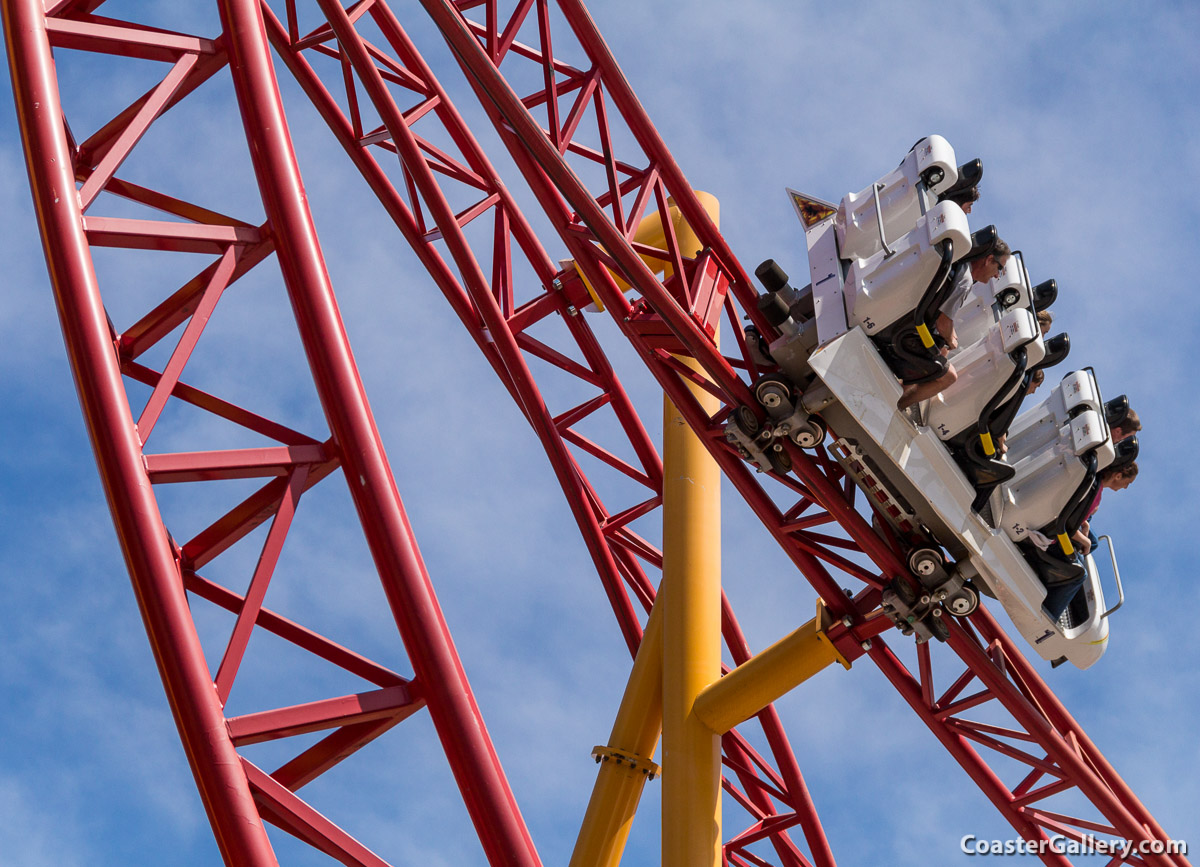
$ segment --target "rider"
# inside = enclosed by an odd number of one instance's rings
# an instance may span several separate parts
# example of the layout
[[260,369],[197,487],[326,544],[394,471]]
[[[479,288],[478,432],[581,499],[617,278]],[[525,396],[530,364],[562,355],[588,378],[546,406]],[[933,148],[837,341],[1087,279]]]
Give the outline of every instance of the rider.
[[[946,357],[951,349],[958,349],[958,340],[954,329],[953,314],[961,304],[973,284],[977,282],[987,282],[995,278],[1004,267],[1011,253],[1008,243],[997,237],[987,253],[976,258],[968,264],[960,263],[953,276],[954,284],[953,289],[939,310],[935,328],[942,339],[941,354]],[[934,396],[952,385],[957,380],[957,373],[952,364],[948,364],[946,372],[936,379],[926,382],[905,384],[897,406],[898,410],[904,410],[911,406]]]

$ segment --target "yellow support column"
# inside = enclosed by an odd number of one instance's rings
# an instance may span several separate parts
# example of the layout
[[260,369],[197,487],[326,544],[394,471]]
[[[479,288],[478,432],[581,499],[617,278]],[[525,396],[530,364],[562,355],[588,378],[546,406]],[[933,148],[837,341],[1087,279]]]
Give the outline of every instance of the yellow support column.
[[[668,596],[664,612],[663,643],[662,867],[719,867],[721,860],[720,738],[695,714],[693,704],[702,690],[721,676],[720,474],[716,464],[670,400],[664,397],[663,570],[662,584]],[[669,216],[683,257],[695,257],[703,245],[675,207],[671,206]],[[664,222],[653,214],[639,225],[638,241],[664,247]],[[690,383],[688,387],[709,415],[719,408],[716,398]],[[718,203],[713,196],[697,193],[714,223],[719,223]],[[700,367],[691,359],[681,359],[698,371]]]
[[606,748],[596,748],[601,765],[569,867],[616,867],[620,862],[633,819],[646,781],[657,775],[658,769],[652,761],[661,728],[662,714],[662,618],[664,594],[660,593],[647,623],[621,704]]
[[[668,867],[717,867],[721,863],[720,739],[696,714],[693,705],[701,692],[720,677],[721,656],[720,571],[720,474],[714,461],[671,402],[664,398],[664,560],[663,581],[668,597],[664,613],[662,865]],[[700,389],[689,385],[710,415],[718,409],[717,399]]]
[[[645,779],[654,771],[651,758],[658,732],[651,729],[652,694],[657,689],[663,741],[663,867],[719,867],[721,860],[720,739],[692,710],[698,694],[720,677],[721,655],[720,507],[718,467],[668,398],[664,397],[663,576],[658,600],[647,627],[608,747],[600,751],[608,760],[599,775],[571,862],[571,867],[614,867],[618,865]],[[633,241],[652,247],[666,248],[666,221],[671,222],[682,257],[693,259],[703,246],[676,206],[668,200],[668,214],[651,213],[640,222]],[[689,383],[688,387],[710,415],[719,409],[717,399]],[[697,196],[714,223],[719,223],[719,205],[714,196],[697,191]],[[649,268],[669,278],[674,270],[665,261],[642,255]],[[603,307],[583,272],[579,272],[599,309]],[[646,670],[657,651],[658,679]],[[623,291],[629,288],[619,277],[613,276]],[[700,371],[691,358],[681,361]]]
[[[673,227],[683,257],[692,258],[703,248],[701,243],[673,200],[669,198],[667,218]],[[660,212],[653,212],[644,217],[640,222],[633,238],[634,243],[665,250],[667,246],[664,220]],[[657,257],[639,254],[642,260],[652,272],[663,275],[664,281],[673,276],[674,270],[671,264]],[[695,196],[716,225],[719,221],[719,202],[712,194],[696,190]],[[605,309],[598,294],[583,271],[579,270],[579,275],[588,290],[597,309],[601,311]],[[609,273],[622,291],[626,292],[632,287],[616,273]]]

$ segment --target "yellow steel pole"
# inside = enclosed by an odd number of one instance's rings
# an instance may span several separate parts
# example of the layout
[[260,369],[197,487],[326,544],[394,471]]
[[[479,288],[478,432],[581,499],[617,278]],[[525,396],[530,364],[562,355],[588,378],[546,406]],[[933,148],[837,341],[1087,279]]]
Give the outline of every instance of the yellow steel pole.
[[[664,397],[664,550],[663,583],[669,596],[664,614],[662,867],[719,867],[721,860],[720,745],[719,736],[694,713],[694,702],[703,689],[721,677],[720,592],[720,474],[713,459],[670,401]],[[719,401],[696,386],[690,386],[709,414],[716,413]]]
[[657,775],[659,769],[651,762],[660,733],[662,717],[662,618],[664,593],[660,593],[648,620],[607,747],[598,747],[594,754],[602,762],[569,867],[616,867],[620,862],[633,819],[646,781]]
[[[663,740],[663,867],[720,867],[720,740],[713,730],[694,714],[693,703],[702,690],[720,677],[720,475],[717,466],[671,402],[664,396],[663,576],[658,600],[647,627],[608,747],[598,749],[603,763],[571,861],[571,867],[614,867],[618,864],[645,779],[655,770],[650,760],[658,732],[650,730],[654,709],[661,720]],[[693,258],[703,246],[676,206],[668,201],[668,214],[652,213],[640,222],[633,241],[652,247],[666,248],[666,220],[671,221],[682,257]],[[710,415],[720,407],[715,397],[689,383],[688,387]],[[719,222],[719,205],[714,196],[696,193],[715,224]],[[649,268],[670,277],[674,270],[665,261],[643,256]],[[647,671],[657,646],[658,678]],[[588,283],[597,308],[604,308]],[[692,359],[682,359],[683,363],[700,370]],[[613,275],[623,290],[629,286]],[[661,627],[655,623],[661,610]]]
[[[668,199],[668,212],[667,217],[674,229],[682,257],[691,258],[702,249],[702,245],[672,199]],[[644,217],[639,224],[633,239],[634,243],[665,250],[667,246],[664,221],[660,212],[654,212]],[[674,267],[665,260],[643,254],[638,254],[650,270],[663,275],[664,281],[674,274]],[[697,199],[716,224],[719,219],[719,204],[717,199],[709,193],[696,191]],[[579,275],[588,290],[597,309],[601,311],[605,309],[598,294],[581,269]],[[627,291],[632,287],[617,274],[609,272],[621,291]]]
[[[720,738],[694,713],[693,704],[702,690],[721,676],[720,474],[716,464],[670,400],[664,397],[663,584],[669,597],[664,612],[663,652],[662,867],[719,867],[721,860]],[[672,207],[670,216],[682,256],[694,257],[703,247],[691,228]],[[692,384],[687,386],[710,415],[720,407],[716,398]],[[713,196],[698,194],[714,223],[719,223],[718,203]],[[698,371],[700,367],[691,359],[681,359]]]
[[838,661],[848,670],[851,664],[840,654],[825,633],[832,618],[819,600],[817,617],[761,652],[703,690],[695,704],[695,712],[715,733],[722,734],[761,710],[819,671]]

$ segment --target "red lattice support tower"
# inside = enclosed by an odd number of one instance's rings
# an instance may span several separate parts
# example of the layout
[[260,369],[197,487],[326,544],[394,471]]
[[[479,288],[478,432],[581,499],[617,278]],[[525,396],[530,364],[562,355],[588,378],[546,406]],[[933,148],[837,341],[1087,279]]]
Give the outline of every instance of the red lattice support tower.
[[[303,193],[257,3],[235,0],[220,5],[225,34],[220,43],[94,17],[82,4],[61,4],[47,17],[39,0],[5,4],[5,24],[34,197],[65,339],[93,446],[133,584],[183,743],[223,856],[230,865],[276,864],[263,818],[347,864],[383,864],[381,859],[298,797],[296,790],[416,711],[428,709],[488,857],[493,863],[540,864],[484,727],[408,523],[344,332]],[[409,680],[261,607],[301,497],[312,487],[341,470],[416,676]],[[322,438],[308,436],[185,385],[181,376],[222,292],[274,250],[330,433]],[[228,62],[267,218],[257,227],[119,180],[119,166],[161,113]],[[223,709],[254,628],[265,629],[377,686],[371,691],[227,719]],[[51,46],[164,61],[169,67],[162,83],[79,148],[69,140],[54,76]],[[217,260],[124,332],[112,333],[91,260],[97,246],[208,254]],[[178,547],[161,518],[153,486],[235,478],[267,478],[259,491]],[[155,455],[144,448],[168,399],[184,401],[279,444],[247,449]],[[234,594],[201,577],[198,570],[268,520],[270,528],[245,595]],[[187,590],[237,613],[237,621],[215,677],[209,671],[186,598]],[[269,775],[238,754],[237,746],[324,730],[332,732]],[[165,211],[182,222],[103,217],[87,213],[101,190]],[[186,321],[180,341],[162,372],[141,366],[136,357]],[[151,385],[154,390],[136,422],[125,394],[121,374]]]
[[[681,411],[743,500],[837,619],[828,635],[848,660],[867,655],[1018,833],[1027,840],[1098,833],[1138,840],[1169,839],[984,609],[951,625],[947,646],[919,646],[915,674],[887,647],[878,591],[905,569],[894,541],[872,530],[870,504],[857,504],[853,483],[822,448],[808,453],[788,444],[793,474],[755,474],[723,439],[728,415],[748,405],[757,370],[745,343],[743,316],[767,335],[748,276],[706,213],[632,92],[583,6],[575,0],[517,2],[422,0],[556,235],[541,240],[388,2],[313,0],[322,23],[303,34],[294,0],[279,13],[249,0],[222,0],[223,34],[201,38],[98,17],[94,1],[4,0],[6,32],[34,196],[72,368],[123,549],[185,749],[224,857],[229,864],[274,864],[263,818],[350,866],[386,863],[295,794],[304,784],[414,713],[429,710],[490,864],[537,864],[536,854],[487,736],[403,511],[343,330],[307,207],[266,45],[268,39],[469,333],[543,445],[631,653],[636,651],[663,559],[660,549],[633,528],[662,507],[662,465],[655,446],[581,308],[593,300],[575,268],[559,269],[546,246],[566,247],[643,365]],[[263,607],[267,586],[302,495],[341,471],[416,676],[410,680]],[[301,433],[185,383],[181,375],[222,292],[275,253],[329,429],[319,436]],[[228,63],[267,220],[240,221],[121,179],[119,168],[151,125]],[[769,707],[757,716],[766,755],[736,730],[724,736],[725,789],[748,818],[726,834],[729,864],[831,865],[835,861],[778,714]],[[226,719],[224,707],[253,629],[266,630],[372,684],[375,689]],[[50,47],[164,61],[163,81],[81,144],[74,143],[59,106]],[[216,259],[123,331],[110,327],[91,263],[91,248],[105,246],[203,253]],[[180,546],[159,517],[153,485],[261,477],[263,487]],[[168,402],[182,401],[275,443],[241,450],[153,454],[144,445]],[[270,527],[246,593],[234,593],[200,574],[213,559],[268,521]],[[208,669],[187,604],[187,592],[236,613],[237,622],[215,674]],[[677,206],[706,247],[694,262],[684,258],[668,224],[664,249],[649,249],[632,238],[643,215]],[[240,746],[322,730],[331,734],[269,774],[239,755]],[[101,192],[167,212],[171,223],[91,215]],[[735,665],[753,654],[727,602],[722,633]],[[535,359],[568,376],[553,410],[529,362]],[[183,334],[162,371],[137,360],[181,325]],[[135,423],[121,376],[153,389]],[[720,398],[722,409],[708,415],[684,386],[690,380]],[[723,313],[736,350],[722,356],[710,338]],[[638,495],[607,503],[608,473],[635,487]],[[1179,855],[1135,855],[1112,863],[1185,865]],[[613,442],[602,443],[579,429],[603,414]],[[642,258],[660,259],[674,276],[664,282]],[[541,84],[521,95],[508,82],[533,78]],[[1083,796],[1090,814],[1056,805]],[[673,356],[694,357],[705,375],[694,374]],[[1006,780],[1011,761],[1029,770]],[[368,103],[381,124],[363,124]],[[603,468],[589,476],[584,455]],[[1050,851],[1045,863],[1071,863]],[[969,716],[986,705],[988,722]]]

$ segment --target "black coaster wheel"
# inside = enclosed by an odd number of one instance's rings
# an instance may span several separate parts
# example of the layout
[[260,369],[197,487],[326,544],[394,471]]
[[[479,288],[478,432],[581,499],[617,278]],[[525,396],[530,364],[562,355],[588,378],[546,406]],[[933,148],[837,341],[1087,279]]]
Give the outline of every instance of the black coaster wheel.
[[739,406],[734,412],[732,417],[735,424],[741,431],[745,435],[752,438],[757,437],[761,429],[761,424],[754,412],[748,406]]
[[947,598],[945,602],[946,609],[955,616],[964,617],[968,616],[977,609],[980,599],[979,594],[971,587],[965,586]]
[[793,465],[792,458],[781,443],[775,443],[767,448],[766,453],[770,462],[773,471],[780,475],[786,475],[791,472]]
[[917,591],[910,582],[902,578],[894,578],[889,586],[906,606],[913,607],[916,603],[918,598]]
[[816,417],[809,417],[805,422],[793,429],[791,436],[792,440],[799,446],[803,448],[815,448],[821,444],[827,435],[827,427],[823,421]]
[[935,574],[944,564],[944,560],[940,552],[932,548],[918,548],[910,553],[908,559],[908,565],[913,574],[921,578],[927,578]]
[[942,616],[943,612],[940,608],[935,608],[927,619],[927,622],[935,638],[939,641],[944,643],[950,638],[950,630],[945,618]]
[[782,405],[792,397],[792,388],[790,382],[782,376],[776,375],[768,375],[760,378],[754,387],[755,397],[762,406],[768,410],[772,410]]

